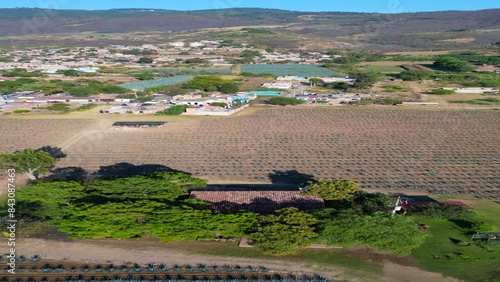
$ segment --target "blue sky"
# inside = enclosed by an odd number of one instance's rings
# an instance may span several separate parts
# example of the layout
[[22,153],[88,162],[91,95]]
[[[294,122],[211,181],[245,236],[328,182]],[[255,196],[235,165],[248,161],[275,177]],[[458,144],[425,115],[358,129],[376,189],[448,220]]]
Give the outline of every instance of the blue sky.
[[455,10],[474,10],[496,8],[500,8],[500,0],[382,0],[311,0],[307,1],[301,0],[139,0],[25,0],[5,1],[0,2],[0,8],[31,7],[65,9],[93,9],[132,8],[149,8],[179,10],[217,9],[221,8],[246,7],[276,8],[280,9],[304,11],[330,11],[363,12],[375,12],[390,13],[424,11]]

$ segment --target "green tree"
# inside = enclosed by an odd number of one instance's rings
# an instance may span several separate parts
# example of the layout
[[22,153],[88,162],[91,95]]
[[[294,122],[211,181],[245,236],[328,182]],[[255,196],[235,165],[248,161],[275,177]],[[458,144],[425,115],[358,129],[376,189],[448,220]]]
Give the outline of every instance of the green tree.
[[338,90],[347,91],[352,87],[350,84],[343,82],[334,82],[329,85],[330,88]]
[[374,74],[358,73],[352,76],[355,80],[354,85],[353,83],[354,88],[359,89],[364,89],[372,87],[373,85],[377,80],[376,76]]
[[211,106],[222,107],[226,107],[228,106],[227,103],[221,102],[214,102],[210,104]]
[[381,193],[369,193],[360,190],[360,191],[356,192],[355,197],[354,195],[353,201],[354,205],[358,206],[362,209],[365,214],[373,214],[380,211],[386,211],[390,209],[390,205],[393,201],[389,195]]
[[324,83],[323,79],[319,78],[310,78],[309,81],[310,85],[313,86],[320,86],[324,85]]
[[432,76],[433,72],[429,71],[417,70],[408,70],[410,71],[405,71],[398,74],[395,76],[405,81],[416,81],[430,79]]
[[320,236],[320,240],[330,245],[341,246],[349,246],[364,245],[372,247],[379,251],[395,253],[397,255],[408,255],[414,249],[420,246],[425,240],[429,234],[425,230],[420,230],[418,226],[411,217],[399,215],[394,215],[386,213],[377,213],[373,215],[358,215],[349,213],[347,214],[341,214],[322,224],[322,230]]
[[228,94],[233,94],[239,92],[239,88],[237,84],[232,82],[225,82],[227,83],[223,83],[218,86],[218,90],[223,93]]
[[274,53],[275,52],[275,48],[271,47],[269,47],[264,50],[268,53]]
[[278,105],[282,106],[289,105],[296,105],[303,104],[307,101],[294,98],[286,97],[273,97],[267,101],[273,105]]
[[3,169],[8,169],[12,168],[18,171],[25,172],[31,180],[36,180],[40,174],[48,172],[53,166],[57,161],[57,159],[53,158],[50,154],[44,151],[40,150],[25,149],[25,150],[16,152],[11,154],[0,154],[0,167]]
[[155,61],[151,58],[141,57],[143,58],[140,58],[138,62],[141,64],[151,64]]
[[436,203],[432,203],[425,205],[414,205],[409,209],[409,213],[413,215],[421,215],[432,218],[438,218],[452,220],[459,220],[470,221],[473,215],[472,211],[462,206],[445,204],[446,205],[440,205]]
[[349,199],[353,198],[356,193],[359,189],[360,185],[350,180],[341,179],[337,180],[332,180],[324,179],[317,182],[308,182],[308,186],[305,190],[304,194],[309,195],[321,196],[325,200],[340,200]]
[[154,73],[148,72],[146,73],[135,74],[134,77],[135,77],[139,80],[151,80],[155,78],[157,76]]
[[294,207],[277,210],[275,214],[261,217],[257,232],[251,234],[251,238],[256,246],[263,250],[265,253],[275,255],[283,255],[293,253],[300,248],[309,245],[312,239],[318,236],[314,227],[319,221],[313,216],[307,213],[301,211]]
[[468,63],[454,57],[448,56],[443,56],[436,59],[437,60],[433,63],[433,67],[440,70],[455,72],[464,72],[471,71],[475,68],[474,67]]
[[185,112],[188,107],[187,105],[175,105],[163,111],[157,112],[156,115],[180,115]]

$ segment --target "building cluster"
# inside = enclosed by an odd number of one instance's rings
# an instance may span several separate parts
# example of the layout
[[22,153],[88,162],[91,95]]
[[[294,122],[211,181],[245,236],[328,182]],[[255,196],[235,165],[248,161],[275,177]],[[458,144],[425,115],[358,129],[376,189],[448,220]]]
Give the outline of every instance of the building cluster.
[[100,113],[105,114],[154,114],[176,105],[184,105],[188,107],[185,113],[187,115],[216,115],[224,116],[233,114],[249,105],[249,102],[257,97],[254,93],[248,92],[242,92],[228,95],[219,93],[214,93],[208,96],[203,96],[198,93],[192,93],[184,95],[169,96],[164,94],[152,94],[153,100],[145,102],[139,102],[133,98],[122,98],[117,94],[103,94],[86,97],[76,97],[65,93],[46,95],[32,91],[25,91],[23,92],[17,92],[6,95],[0,96],[0,112],[11,112],[15,110],[26,109],[26,110],[37,109],[53,104],[67,104],[71,106],[79,106],[87,104],[108,105],[111,107],[102,109],[101,108]]
[[328,84],[331,83],[344,83],[352,85],[356,80],[348,77],[316,77],[294,76],[278,76],[275,82],[261,84],[263,88],[284,90],[296,88],[304,84],[313,84],[315,80]]
[[315,104],[334,105],[340,106],[341,105],[346,105],[355,104],[359,102],[363,97],[368,99],[372,98],[372,94],[348,93],[312,93],[307,95],[297,95],[296,98],[302,100],[306,101],[309,103]]

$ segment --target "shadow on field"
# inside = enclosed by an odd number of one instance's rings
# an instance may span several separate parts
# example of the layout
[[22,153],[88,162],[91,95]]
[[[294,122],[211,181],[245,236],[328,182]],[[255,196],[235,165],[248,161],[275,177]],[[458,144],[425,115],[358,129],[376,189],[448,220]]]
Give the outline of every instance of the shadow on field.
[[89,176],[89,174],[87,171],[80,167],[64,167],[62,168],[57,168],[52,170],[51,175],[48,176],[44,179],[53,180],[65,181],[68,180],[82,182],[86,180]]
[[64,158],[68,155],[64,153],[63,153],[62,149],[58,147],[46,146],[45,146],[35,150],[38,151],[43,151],[47,153],[53,158],[58,159]]
[[284,171],[274,170],[272,174],[271,172],[268,176],[268,177],[273,184],[286,184],[301,185],[306,184],[310,181],[314,182],[316,180],[313,175],[307,174],[302,173],[296,170],[292,170]]
[[178,170],[162,165],[155,164],[135,165],[128,163],[118,163],[113,165],[107,166],[101,166],[99,170],[92,174],[93,177],[104,178],[119,178],[137,176],[144,175],[148,175],[159,172],[169,172],[182,173],[191,176],[191,173],[186,172]]
[[131,177],[135,176],[148,175],[159,172],[169,172],[182,173],[191,176],[191,173],[178,170],[162,165],[155,164],[135,165],[128,163],[118,163],[110,166],[101,166],[100,169],[92,173],[80,167],[70,167],[56,168],[52,170],[50,175],[44,178],[50,180],[70,180],[82,182],[88,179],[94,178],[107,179]]

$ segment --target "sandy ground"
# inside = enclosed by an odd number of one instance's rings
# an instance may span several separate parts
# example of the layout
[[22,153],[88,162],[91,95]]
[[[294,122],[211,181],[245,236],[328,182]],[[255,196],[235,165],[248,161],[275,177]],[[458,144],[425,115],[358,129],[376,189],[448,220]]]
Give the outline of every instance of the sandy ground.
[[[46,259],[62,260],[82,262],[93,262],[104,263],[111,262],[116,264],[127,263],[144,263],[155,262],[169,264],[195,264],[200,263],[213,264],[264,265],[275,271],[294,273],[318,273],[330,279],[349,281],[368,281],[351,278],[346,279],[342,270],[332,266],[318,265],[285,261],[242,258],[205,255],[187,253],[165,247],[159,247],[157,242],[143,242],[137,241],[132,243],[116,241],[109,242],[99,241],[89,241],[65,242],[53,240],[35,239],[20,239],[17,243],[18,255],[26,255],[39,254]],[[384,262],[384,277],[376,278],[370,278],[369,281],[380,282],[415,282],[428,281],[459,282],[459,280],[444,277],[440,274],[428,272],[415,267],[403,266],[388,262]]]

